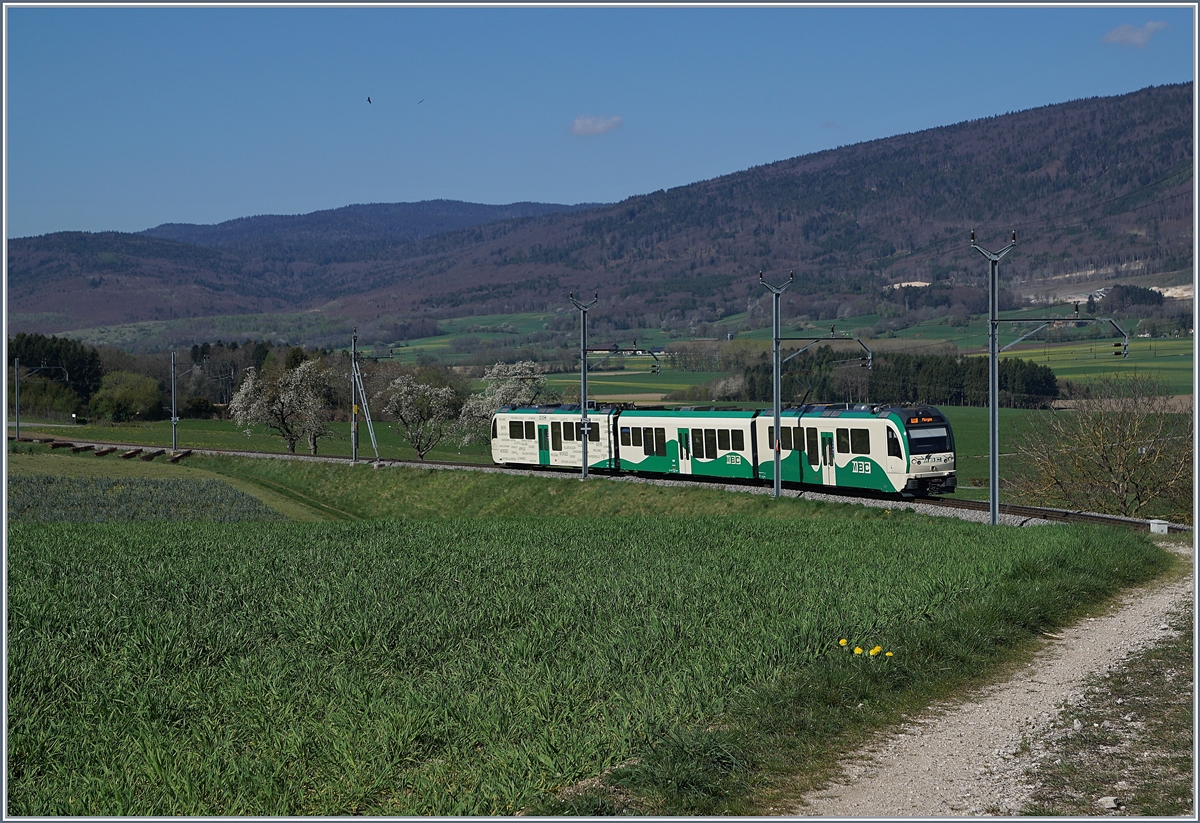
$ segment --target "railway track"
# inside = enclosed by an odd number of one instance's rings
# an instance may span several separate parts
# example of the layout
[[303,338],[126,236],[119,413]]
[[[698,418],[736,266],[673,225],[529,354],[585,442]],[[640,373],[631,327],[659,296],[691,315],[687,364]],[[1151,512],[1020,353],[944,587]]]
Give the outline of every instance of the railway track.
[[[1133,528],[1144,531],[1150,528],[1150,520],[1053,508],[1000,504],[999,513],[1011,516],[1069,523],[1086,523]],[[932,496],[915,498],[907,498],[896,495],[819,487],[799,487],[800,491],[816,492],[852,501],[861,500],[905,501],[944,508],[989,511],[990,505],[987,501]],[[377,462],[383,466],[405,466],[446,469],[487,470],[512,470],[561,476],[573,476],[579,473],[576,469],[543,468],[527,469],[461,461],[420,461],[384,459]],[[352,458],[334,455],[324,456],[255,452],[226,449],[190,449],[189,453],[285,459],[293,459],[350,464]],[[48,437],[25,438],[21,441],[42,443],[61,448],[111,447],[132,449],[147,448],[144,444],[66,441]],[[718,486],[744,485],[750,487],[770,487],[769,482],[751,481],[736,484],[725,478],[693,478],[671,477],[671,483],[700,486]],[[1194,527],[1182,524],[1168,523],[1168,533],[1191,533]],[[590,469],[589,474],[605,477],[630,477],[624,473]],[[359,463],[376,463],[372,460],[359,459]]]
[[[1007,504],[1000,504],[998,508],[1000,513],[1014,516],[1064,522],[1089,523],[1124,526],[1145,530],[1149,529],[1150,521],[1141,519],[1082,512],[1055,508],[1023,506]],[[921,502],[945,507],[983,511],[989,511],[991,505],[986,501],[936,497],[923,498]],[[1194,531],[1192,526],[1168,523],[1168,532],[1179,533]]]

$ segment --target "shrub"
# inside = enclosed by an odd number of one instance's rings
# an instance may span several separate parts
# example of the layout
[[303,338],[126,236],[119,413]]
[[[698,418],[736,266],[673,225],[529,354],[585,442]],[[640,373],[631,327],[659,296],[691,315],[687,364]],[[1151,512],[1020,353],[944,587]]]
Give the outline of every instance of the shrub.
[[102,380],[100,390],[91,397],[90,414],[117,422],[124,422],[137,418],[148,419],[158,419],[162,417],[162,393],[156,380],[147,376],[125,371],[117,371],[105,375]]

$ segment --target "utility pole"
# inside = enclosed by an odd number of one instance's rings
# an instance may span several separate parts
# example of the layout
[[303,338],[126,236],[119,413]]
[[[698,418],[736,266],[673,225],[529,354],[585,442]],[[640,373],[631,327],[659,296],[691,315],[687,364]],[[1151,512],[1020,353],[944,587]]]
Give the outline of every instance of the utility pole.
[[175,350],[171,350],[171,388],[172,410],[171,416],[172,430],[172,453],[177,452],[177,426],[178,422],[176,398],[176,372],[177,354]]
[[781,497],[781,452],[780,439],[781,417],[781,373],[780,350],[780,296],[794,281],[794,271],[789,273],[789,281],[780,287],[771,286],[764,281],[761,270],[759,276],[760,284],[767,288],[773,294],[773,417],[774,421],[773,436],[774,469],[773,498]]
[[[19,406],[19,358],[14,358],[14,394],[15,414],[14,418],[15,422],[15,439],[19,442],[20,429]],[[30,376],[39,371],[50,369],[58,369],[64,372],[64,383],[69,386],[69,372],[64,366],[49,366],[43,361],[42,365],[29,371]]]
[[358,447],[358,394],[356,377],[357,373],[357,331],[356,326],[352,332],[351,373],[351,393],[352,409],[351,432],[351,445],[352,449],[351,464],[356,464]]
[[[176,392],[176,386],[177,376],[176,372],[177,354],[175,350],[171,350],[171,386],[172,408],[171,420],[172,426],[172,453],[178,452],[177,433],[177,427],[179,420],[177,413]],[[198,368],[202,368],[202,363],[194,365],[178,377],[185,375]]]
[[19,358],[14,358],[14,390],[15,412],[15,441],[20,442],[19,393]]
[[989,493],[990,525],[998,525],[999,492],[998,393],[998,261],[1015,247],[1017,233],[1013,230],[1010,244],[997,252],[990,252],[977,245],[975,241],[975,232],[971,231],[971,247],[981,253],[990,262],[989,285],[989,450]]
[[588,459],[587,452],[590,433],[590,425],[588,418],[587,397],[587,373],[588,369],[587,356],[587,313],[598,301],[598,291],[590,303],[584,304],[574,298],[573,293],[569,293],[569,299],[580,312],[581,322],[580,354],[581,372],[581,398],[582,460],[581,481],[586,480],[588,476]]

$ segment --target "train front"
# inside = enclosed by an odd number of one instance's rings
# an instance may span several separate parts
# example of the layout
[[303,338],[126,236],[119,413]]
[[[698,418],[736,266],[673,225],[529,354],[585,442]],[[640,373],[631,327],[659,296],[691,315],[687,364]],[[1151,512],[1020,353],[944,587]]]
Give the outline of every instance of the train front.
[[929,406],[903,410],[902,417],[908,449],[909,462],[906,485],[902,488],[903,493],[920,495],[949,493],[954,491],[957,485],[954,441],[951,427],[947,419],[936,409]]

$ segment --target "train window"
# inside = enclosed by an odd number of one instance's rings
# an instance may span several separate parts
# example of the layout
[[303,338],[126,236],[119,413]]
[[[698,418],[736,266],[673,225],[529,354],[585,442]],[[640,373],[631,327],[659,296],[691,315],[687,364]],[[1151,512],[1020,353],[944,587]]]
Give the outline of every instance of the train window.
[[631,446],[638,447],[642,446],[642,429],[639,427],[635,427],[631,429]]
[[509,435],[510,439],[524,439],[524,428],[521,421],[510,421],[510,428]]
[[709,459],[716,459],[719,455],[717,443],[717,435],[716,430],[708,429],[704,429],[704,436],[705,452]]
[[870,445],[869,430],[865,429],[853,428],[850,433],[850,437],[851,453],[858,455],[865,455],[870,453]]
[[574,440],[581,442],[583,439],[583,435],[582,424],[576,423],[574,429]]
[[850,440],[848,428],[838,428],[836,431],[836,439],[837,453],[842,454],[850,453]]
[[732,446],[733,450],[738,451],[745,451],[745,445],[744,432],[739,429],[731,430]]
[[494,418],[492,421],[491,434],[491,439],[495,440],[498,436],[498,427],[497,422]]
[[588,428],[588,440],[591,442],[600,442],[600,426],[598,422],[593,422],[589,421]]
[[943,426],[918,429],[909,428],[908,432],[910,451],[915,454],[926,454],[950,451],[949,438],[947,428]]
[[628,427],[621,427],[620,432],[620,444],[627,447],[631,445],[631,429]]
[[690,442],[688,430],[682,428],[679,432],[679,437],[680,457],[685,460],[690,458]]
[[535,423],[532,421],[524,421],[524,429],[525,439],[531,440],[536,439],[535,428]]
[[730,432],[726,429],[717,430],[718,440],[718,447],[719,451],[728,451],[730,448]]
[[703,430],[699,429],[691,429],[691,439],[693,446],[694,457],[702,459],[705,457]]
[[561,451],[563,447],[562,426],[561,422],[551,422],[551,438],[552,450],[557,451]]
[[666,457],[666,437],[664,428],[655,428],[655,455],[657,456]]
[[789,451],[793,449],[793,445],[792,428],[787,426],[781,426],[780,433],[781,449]]
[[888,427],[886,431],[887,447],[888,456],[902,458],[901,446],[897,434],[893,428]]
[[809,426],[806,430],[806,452],[809,464],[812,466],[818,465],[819,459],[819,446],[817,429]]
[[564,421],[562,424],[563,439],[567,442],[574,440],[573,431],[574,433],[574,423],[570,421]]
[[643,427],[643,447],[644,455],[650,455],[654,454],[654,430],[649,427]]

